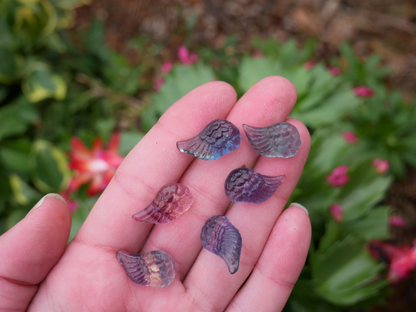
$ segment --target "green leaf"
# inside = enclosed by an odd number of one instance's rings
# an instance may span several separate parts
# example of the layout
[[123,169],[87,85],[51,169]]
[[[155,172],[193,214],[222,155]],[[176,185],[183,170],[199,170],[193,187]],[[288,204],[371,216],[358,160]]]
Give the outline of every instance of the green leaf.
[[340,122],[343,118],[346,115],[356,108],[361,101],[353,95],[351,88],[347,85],[343,85],[338,87],[337,91],[328,96],[316,107],[312,109],[295,111],[290,116],[300,120],[304,123],[309,126],[317,127],[329,124],[335,124]]
[[379,239],[377,240],[387,239],[390,237],[389,233],[388,218],[390,214],[391,208],[387,206],[381,206],[371,210],[364,216],[359,219],[357,219],[350,221],[343,221],[339,223],[333,220],[328,222],[324,236],[321,239],[319,245],[319,252],[322,253],[327,251],[336,241],[345,239],[347,237],[351,236],[360,241],[368,241],[372,239]]
[[44,193],[55,192],[57,193],[66,187],[70,177],[70,174],[66,158],[64,152],[57,148],[47,141],[38,140],[33,143],[31,155],[31,165],[33,180],[36,187]]
[[32,102],[35,103],[47,98],[54,98],[58,100],[64,99],[66,95],[67,86],[64,80],[60,75],[54,74],[49,70],[47,65],[43,63],[38,62],[36,63],[31,63],[34,68],[23,82],[22,85],[22,89],[27,98]]
[[345,239],[334,244],[323,253],[317,253],[316,258],[312,266],[312,272],[313,280],[316,284],[318,293],[326,300],[337,305],[350,305],[366,299],[376,295],[380,289],[387,285],[387,281],[376,282],[377,275],[383,269],[384,265],[378,263],[370,257],[368,251],[364,248],[362,243],[350,237],[345,238]]
[[20,221],[27,215],[28,211],[27,209],[14,209],[7,217],[5,223],[5,229],[6,231],[10,229],[14,226]]
[[287,307],[290,308],[288,311],[299,312],[341,312],[341,309],[330,304],[322,300],[322,298],[318,295],[312,282],[310,279],[305,279],[299,278],[295,285],[295,286],[284,310],[282,311],[287,311]]
[[119,150],[120,154],[124,156],[128,154],[133,148],[144,136],[144,134],[140,132],[122,132],[121,135]]
[[107,55],[108,51],[107,47],[105,43],[105,32],[103,23],[96,19],[95,18],[92,22],[86,37],[85,40],[85,45],[91,53],[96,54],[102,57],[104,57]]
[[[193,89],[203,84],[211,81],[215,78],[213,70],[210,67],[200,62],[191,66],[175,65],[172,70],[166,78],[165,82],[158,92],[154,94],[150,97],[150,104],[144,111],[143,115],[151,118],[152,122],[156,120],[174,103]],[[149,130],[149,127],[154,125],[144,120],[147,130]]]
[[10,83],[18,79],[18,78],[21,73],[22,61],[16,54],[16,53],[10,50],[6,49],[0,47],[0,83]]
[[254,58],[246,56],[243,59],[240,66],[240,74],[238,79],[238,83],[241,89],[245,92],[249,90],[253,85],[262,79],[269,76],[276,75],[280,75],[280,67],[278,62],[269,58]]
[[338,203],[342,206],[344,213],[344,220],[347,221],[355,219],[362,215],[383,198],[387,189],[390,185],[392,181],[392,178],[387,176],[379,176],[371,165],[371,162],[362,162],[361,164],[349,171],[350,179],[348,183],[342,187]]
[[39,192],[38,192],[30,186],[22,179],[16,174],[13,174],[9,176],[10,185],[15,199],[20,205],[25,206],[29,206],[37,202],[40,198],[41,197]]
[[29,170],[29,163],[30,143],[28,139],[21,139],[12,141],[5,144],[1,147],[0,152],[0,158],[4,166],[8,169],[12,171],[16,172],[20,174],[26,174]]
[[374,239],[381,240],[390,238],[388,222],[388,219],[391,211],[391,207],[387,206],[381,206],[373,209],[366,215],[359,219],[341,223],[341,235],[344,237],[351,235],[360,240],[367,241]]
[[31,103],[29,103],[25,97],[20,97],[15,103],[7,105],[4,107],[0,108],[0,140],[5,138],[24,133],[27,129],[30,124],[38,120],[38,114],[37,112]]
[[7,97],[9,90],[7,87],[0,85],[0,105],[2,101],[3,103],[3,100]]
[[72,220],[71,229],[68,241],[69,242],[74,238],[77,233],[88,216],[91,209],[94,205],[97,200],[97,197],[91,197],[87,198],[84,198],[80,200],[79,201],[80,206],[79,207],[72,215]]
[[308,166],[310,166],[316,172],[326,173],[332,170],[341,163],[339,162],[342,155],[346,153],[347,149],[353,147],[345,141],[340,133],[334,132],[336,133],[322,132],[316,131],[311,138],[311,149],[310,156],[307,162]]

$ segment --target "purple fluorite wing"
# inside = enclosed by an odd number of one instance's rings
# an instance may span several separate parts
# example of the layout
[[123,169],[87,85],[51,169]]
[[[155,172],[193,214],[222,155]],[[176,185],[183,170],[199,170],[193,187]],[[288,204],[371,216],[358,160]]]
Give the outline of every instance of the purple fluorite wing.
[[253,148],[261,155],[269,157],[279,157],[288,158],[294,156],[297,152],[301,144],[300,136],[296,127],[288,123],[284,122],[282,123],[277,123],[268,127],[260,127],[260,128],[243,125],[244,130],[249,141]]
[[201,133],[192,139],[177,142],[177,148],[182,152],[187,153],[204,160],[215,160],[228,153],[232,152],[239,147],[241,138],[239,129],[229,121],[221,119],[217,119],[207,125]]
[[164,251],[158,250],[140,254],[132,254],[119,250],[121,251],[117,251],[116,257],[126,272],[127,276],[134,282],[142,286],[165,287],[169,285],[174,279],[176,275],[176,266],[171,256]]
[[282,183],[286,177],[285,175],[277,176],[268,176],[262,175],[253,170],[246,168],[239,168],[232,171],[228,176],[225,182],[225,192],[228,198],[232,201],[239,203],[239,202],[258,203],[265,201],[271,196]]
[[177,183],[171,183],[164,186],[160,189],[152,203],[143,210],[132,216],[136,221],[155,224],[166,223],[176,219],[183,213],[189,209],[193,201],[193,196],[190,191],[189,188],[184,185]]
[[207,220],[201,231],[201,240],[205,249],[221,257],[226,263],[231,274],[233,274],[238,271],[242,244],[242,239],[239,232],[230,222],[225,216],[219,215]]

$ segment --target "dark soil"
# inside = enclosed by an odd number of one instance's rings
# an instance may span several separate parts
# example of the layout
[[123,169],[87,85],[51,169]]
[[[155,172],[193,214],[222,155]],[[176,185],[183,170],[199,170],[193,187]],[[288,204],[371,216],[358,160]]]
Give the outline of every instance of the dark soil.
[[[401,90],[408,100],[414,99],[416,91],[416,0],[278,0],[123,0],[93,0],[90,6],[78,8],[75,29],[86,29],[93,17],[97,18],[106,23],[107,41],[113,48],[122,51],[124,42],[140,34],[146,34],[165,47],[162,53],[162,59],[175,60],[177,48],[185,38],[186,22],[195,21],[195,29],[192,39],[194,43],[220,47],[227,35],[237,35],[245,47],[250,47],[251,36],[270,37],[283,41],[291,37],[297,38],[301,43],[310,37],[319,38],[318,59],[337,56],[339,44],[344,41],[350,42],[359,56],[364,59],[369,55],[375,53],[381,56],[385,65],[391,68],[392,72],[387,82],[390,87]],[[409,168],[406,181],[394,183],[385,202],[393,207],[395,214],[403,217],[408,222],[403,228],[392,228],[393,241],[398,244],[411,244],[416,237],[416,171]],[[416,273],[413,277],[402,281],[395,285],[385,307],[374,308],[373,312],[408,311],[416,311]]]

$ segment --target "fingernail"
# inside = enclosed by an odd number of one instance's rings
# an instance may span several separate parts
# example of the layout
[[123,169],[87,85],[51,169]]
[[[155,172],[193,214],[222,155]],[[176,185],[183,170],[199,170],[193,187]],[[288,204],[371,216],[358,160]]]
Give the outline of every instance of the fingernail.
[[288,206],[291,207],[298,207],[302,209],[309,215],[308,210],[302,205],[298,203],[292,203]]
[[46,197],[47,198],[56,198],[60,200],[65,203],[66,206],[67,204],[63,197],[60,195],[56,193],[49,193],[40,199],[34,207],[30,210],[28,214],[40,207],[41,207]]

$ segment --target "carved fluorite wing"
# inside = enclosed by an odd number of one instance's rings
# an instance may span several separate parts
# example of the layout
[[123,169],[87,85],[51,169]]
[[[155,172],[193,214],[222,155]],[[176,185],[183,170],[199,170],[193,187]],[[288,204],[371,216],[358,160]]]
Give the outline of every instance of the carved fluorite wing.
[[289,123],[284,122],[282,123],[277,123],[268,127],[252,127],[247,125],[243,125],[244,130],[249,141],[253,148],[261,155],[269,157],[279,157],[288,158],[294,156],[297,152],[301,144],[301,141],[299,133],[296,127]]
[[178,183],[171,183],[164,186],[160,189],[152,203],[143,210],[132,216],[136,221],[155,224],[166,223],[176,219],[182,214],[188,210],[192,204],[193,200],[193,196],[190,191],[189,188],[182,184]]
[[232,152],[239,147],[241,138],[239,129],[229,121],[221,119],[217,119],[207,125],[201,133],[192,139],[177,142],[177,148],[182,152],[187,153],[204,160],[215,160],[228,153]]
[[201,240],[205,249],[221,257],[226,263],[231,274],[234,274],[239,269],[239,262],[242,246],[242,239],[239,232],[230,222],[225,216],[219,215],[207,220],[201,231]]
[[228,176],[225,182],[225,192],[228,198],[232,201],[239,203],[239,202],[258,203],[265,201],[271,196],[282,183],[286,177],[285,175],[277,176],[267,176],[260,174],[255,171],[248,168],[239,168],[232,171]]
[[176,266],[171,256],[164,251],[158,250],[140,254],[132,254],[119,250],[121,251],[117,251],[116,257],[126,272],[127,276],[134,282],[142,286],[165,287],[169,285],[174,279],[176,275]]

